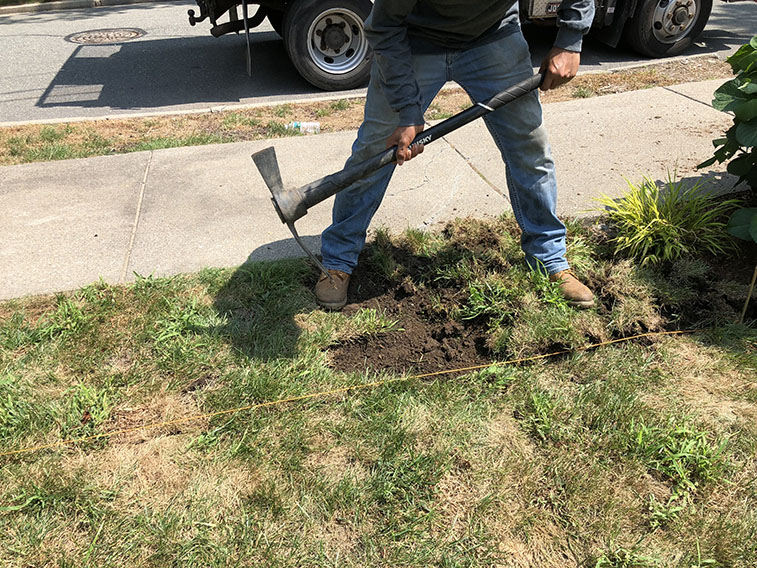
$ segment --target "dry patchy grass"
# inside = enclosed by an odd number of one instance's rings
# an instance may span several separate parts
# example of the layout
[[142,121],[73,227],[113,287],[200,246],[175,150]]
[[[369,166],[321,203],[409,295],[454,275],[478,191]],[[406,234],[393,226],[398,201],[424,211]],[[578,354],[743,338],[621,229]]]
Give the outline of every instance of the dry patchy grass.
[[[74,122],[55,125],[25,125],[0,128],[0,165],[104,155],[172,147],[255,140],[296,134],[285,129],[286,124],[293,121],[320,121],[322,133],[358,129],[363,117],[363,98],[350,98],[321,102],[288,104],[209,113]],[[698,58],[652,65],[648,67],[616,72],[581,75],[563,87],[541,94],[543,103],[548,103],[707,79],[732,77],[730,66],[714,58]],[[432,103],[426,116],[429,121],[446,118],[470,106],[471,102],[462,89],[454,88],[440,92]]]

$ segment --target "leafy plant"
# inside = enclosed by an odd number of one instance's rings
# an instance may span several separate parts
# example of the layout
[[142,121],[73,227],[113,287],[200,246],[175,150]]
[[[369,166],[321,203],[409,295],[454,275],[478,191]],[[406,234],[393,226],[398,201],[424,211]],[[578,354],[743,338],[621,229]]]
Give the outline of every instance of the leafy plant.
[[673,261],[683,256],[705,251],[715,254],[726,252],[732,245],[724,230],[727,225],[720,219],[738,205],[738,200],[726,200],[718,201],[716,197],[706,191],[700,182],[688,187],[682,180],[676,181],[672,175],[662,187],[647,177],[638,185],[627,182],[630,189],[620,200],[604,195],[597,199],[606,209],[611,222],[617,226],[618,234],[614,240],[617,252],[625,252],[647,264]]
[[739,177],[736,185],[745,182],[753,189],[757,188],[757,35],[727,59],[736,76],[719,87],[714,94],[713,107],[718,110],[732,112],[734,124],[725,134],[725,138],[720,138],[713,141],[715,148],[714,156],[697,167],[701,168],[709,166],[716,162],[721,163],[728,161],[727,171]]
[[[727,228],[729,233],[738,238],[747,241],[751,240],[757,243],[757,208],[743,208],[734,212],[729,221]],[[756,265],[753,274],[745,302],[740,316],[739,323],[742,323],[752,294],[757,280],[757,267]]]
[[757,243],[757,208],[743,208],[734,212],[729,221],[727,227],[728,232],[737,238],[748,241],[752,240]]

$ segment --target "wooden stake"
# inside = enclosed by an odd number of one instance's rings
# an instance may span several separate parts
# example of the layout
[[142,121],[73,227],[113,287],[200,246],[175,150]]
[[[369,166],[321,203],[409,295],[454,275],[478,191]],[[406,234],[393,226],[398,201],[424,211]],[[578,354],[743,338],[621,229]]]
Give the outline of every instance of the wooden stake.
[[739,324],[742,324],[744,319],[747,308],[757,280],[757,265],[756,265],[751,281],[746,300],[739,319]]

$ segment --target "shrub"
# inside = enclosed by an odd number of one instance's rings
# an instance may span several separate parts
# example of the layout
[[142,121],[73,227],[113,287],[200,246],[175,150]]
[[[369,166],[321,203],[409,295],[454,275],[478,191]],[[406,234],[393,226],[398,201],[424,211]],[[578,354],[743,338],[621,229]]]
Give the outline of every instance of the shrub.
[[757,36],[754,36],[749,43],[742,46],[737,52],[727,59],[731,66],[736,77],[721,85],[714,93],[713,108],[734,113],[733,126],[725,133],[725,137],[714,140],[713,143],[716,148],[713,157],[698,166],[700,168],[706,167],[716,162],[721,163],[730,160],[727,167],[728,172],[739,177],[736,185],[745,182],[754,190],[757,186]]
[[737,200],[719,200],[704,190],[699,182],[690,187],[672,177],[661,187],[651,179],[645,178],[639,186],[628,182],[630,190],[619,200],[604,195],[597,200],[606,207],[610,220],[617,228],[618,234],[614,239],[617,252],[624,252],[646,263],[654,264],[673,261],[685,255],[697,254],[706,251],[714,254],[723,253],[732,247],[732,242],[725,230],[726,225],[722,218],[739,204]]

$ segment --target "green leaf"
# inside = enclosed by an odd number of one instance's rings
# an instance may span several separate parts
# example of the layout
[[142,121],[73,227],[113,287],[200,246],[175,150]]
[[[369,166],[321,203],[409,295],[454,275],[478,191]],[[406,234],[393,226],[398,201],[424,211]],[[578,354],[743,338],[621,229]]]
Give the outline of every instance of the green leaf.
[[713,107],[719,110],[733,112],[739,120],[748,121],[757,116],[757,97],[753,96],[741,89],[743,86],[753,84],[750,82],[737,77],[723,84],[714,92]]
[[698,170],[699,169],[704,168],[712,165],[717,161],[717,157],[713,157],[701,163],[696,166]]
[[754,68],[757,68],[757,46],[752,45],[753,37],[749,44],[746,44],[741,47],[731,56],[727,60],[735,73],[742,71],[749,71]]
[[752,217],[752,220],[750,224],[749,229],[750,236],[751,236],[753,241],[757,243],[757,214]]
[[727,170],[730,174],[741,177],[747,175],[752,167],[751,155],[743,154],[742,155],[734,159],[728,163]]
[[[738,141],[742,146],[751,147],[757,146],[757,119],[752,119],[752,120],[738,124],[736,131],[736,137]],[[755,103],[757,103],[756,99]]]
[[757,218],[757,208],[745,208],[735,211],[728,222],[727,229],[730,234],[742,240],[752,240],[751,227],[755,218]]
[[757,94],[757,83],[751,81],[747,81],[738,87],[741,91],[748,95],[753,94]]

